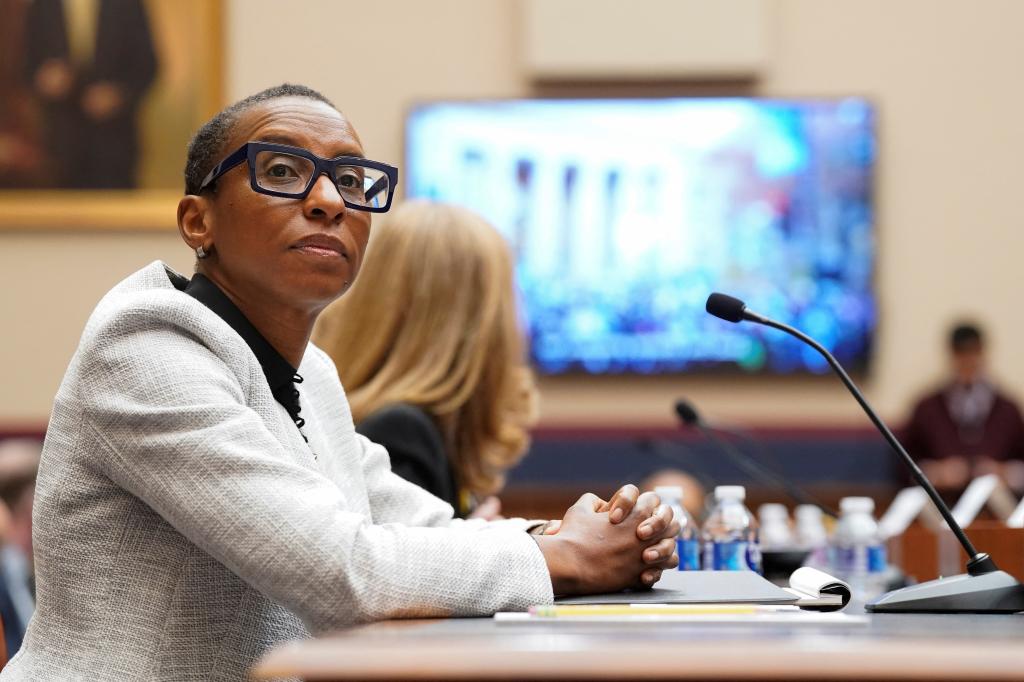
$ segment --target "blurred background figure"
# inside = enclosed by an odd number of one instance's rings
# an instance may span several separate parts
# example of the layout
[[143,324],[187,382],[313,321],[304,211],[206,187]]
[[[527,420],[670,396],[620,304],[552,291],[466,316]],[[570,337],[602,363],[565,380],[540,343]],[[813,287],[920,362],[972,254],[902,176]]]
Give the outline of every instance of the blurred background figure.
[[31,94],[25,86],[23,63],[27,38],[24,31],[24,20],[28,6],[26,0],[0,0],[0,16],[3,20],[0,24],[0,100],[4,105],[0,110],[0,187],[30,188],[43,185],[46,179],[43,170],[43,157]]
[[532,373],[525,364],[523,336],[517,316],[511,253],[503,237],[487,221],[467,209],[429,202],[410,202],[392,210],[387,219],[374,227],[357,285],[321,318],[317,343],[332,356],[349,399],[358,431],[387,448],[395,472],[453,505],[458,515],[495,518],[501,506],[493,496],[503,488],[507,471],[517,463],[529,446],[528,428],[536,422],[536,393]]
[[4,636],[9,657],[20,648],[25,631],[35,607],[32,544],[32,511],[36,478],[41,450],[41,442],[35,439],[18,439],[0,441],[0,616],[3,620]]
[[694,519],[700,520],[706,515],[705,503],[706,491],[699,481],[691,475],[679,469],[668,468],[655,471],[641,481],[640,486],[642,491],[654,490],[659,487],[679,487],[683,494],[682,502],[684,507]]
[[1013,489],[1024,490],[1024,422],[1018,405],[995,386],[987,375],[985,359],[985,339],[980,327],[971,323],[959,323],[952,329],[949,339],[951,377],[943,386],[923,397],[915,406],[902,435],[903,444],[938,488],[962,489],[972,477],[989,473],[999,473]]
[[122,189],[135,187],[139,150],[137,113],[140,102],[156,76],[157,60],[146,10],[141,0],[36,0],[29,5],[25,19],[24,68],[26,80],[39,105],[43,123],[42,136],[52,186],[70,189]]

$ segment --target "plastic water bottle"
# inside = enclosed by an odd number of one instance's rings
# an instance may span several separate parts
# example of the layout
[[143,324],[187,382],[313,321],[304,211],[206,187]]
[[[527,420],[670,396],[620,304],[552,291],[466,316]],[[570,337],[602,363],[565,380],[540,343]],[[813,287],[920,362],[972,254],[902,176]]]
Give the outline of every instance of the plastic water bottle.
[[695,521],[683,504],[683,488],[678,486],[657,486],[654,490],[664,504],[669,505],[673,510],[674,518],[678,520],[680,529],[676,539],[679,560],[678,571],[701,570],[700,555],[700,532]]
[[703,565],[705,570],[751,570],[762,573],[760,546],[758,542],[758,525],[756,520],[748,509],[744,506],[745,490],[743,486],[717,486],[714,493],[716,504],[704,525],[702,535],[704,546],[704,561]]
[[797,505],[794,513],[796,522],[795,536],[797,548],[809,552],[804,560],[804,565],[813,567],[826,572],[833,570],[827,555],[828,547],[828,534],[824,523],[823,512],[818,506],[807,504]]
[[776,503],[765,503],[758,508],[758,516],[760,523],[760,530],[759,537],[762,550],[785,550],[792,549],[795,544],[794,536],[790,525],[788,511],[785,505]]
[[873,518],[874,500],[866,497],[847,497],[840,501],[841,514],[831,545],[832,564],[837,573],[850,584],[855,597],[866,601],[878,596],[883,591],[887,566],[885,549],[880,540],[877,521]]
[[828,536],[824,523],[822,510],[815,505],[807,504],[802,504],[797,506],[795,510],[796,530],[796,543],[799,548],[811,551],[824,549],[828,541]]

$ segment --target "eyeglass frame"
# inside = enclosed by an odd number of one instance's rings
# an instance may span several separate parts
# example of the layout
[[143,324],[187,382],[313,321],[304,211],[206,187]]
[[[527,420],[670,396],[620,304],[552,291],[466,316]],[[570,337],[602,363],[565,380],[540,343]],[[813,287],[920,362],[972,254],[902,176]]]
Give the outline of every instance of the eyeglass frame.
[[[243,162],[248,162],[250,185],[253,191],[267,195],[286,198],[305,199],[322,174],[326,174],[338,191],[347,208],[374,213],[386,213],[390,208],[398,182],[398,168],[387,164],[356,156],[340,156],[329,159],[322,158],[303,148],[268,142],[249,141],[227,156],[210,171],[201,183],[197,193],[201,193],[227,172]],[[290,193],[271,190],[260,186],[257,180],[255,158],[258,153],[263,151],[286,153],[304,158],[314,163],[314,170],[307,185],[303,191],[298,193]],[[353,203],[345,198],[344,193],[335,185],[333,172],[337,166],[355,166],[374,169],[384,172],[389,182],[389,190],[386,204],[380,208]]]

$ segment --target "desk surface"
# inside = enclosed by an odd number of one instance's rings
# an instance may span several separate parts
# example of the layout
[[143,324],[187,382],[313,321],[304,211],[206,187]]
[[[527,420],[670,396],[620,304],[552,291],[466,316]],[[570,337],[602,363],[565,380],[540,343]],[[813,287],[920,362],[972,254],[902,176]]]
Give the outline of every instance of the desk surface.
[[308,680],[374,679],[405,680],[452,679],[520,680],[703,679],[730,680],[1024,680],[1024,616],[892,615],[869,615],[867,624],[848,626],[764,623],[559,623],[499,624],[490,619],[392,621],[357,628],[326,637],[281,646],[268,654],[254,669],[255,678],[298,677]]

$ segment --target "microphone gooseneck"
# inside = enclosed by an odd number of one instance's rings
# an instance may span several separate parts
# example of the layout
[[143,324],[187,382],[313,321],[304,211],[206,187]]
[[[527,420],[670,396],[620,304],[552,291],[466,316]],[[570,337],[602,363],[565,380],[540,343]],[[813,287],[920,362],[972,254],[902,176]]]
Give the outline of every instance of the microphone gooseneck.
[[684,426],[698,430],[700,434],[727,456],[748,475],[755,479],[763,481],[782,489],[789,497],[798,503],[812,505],[818,508],[827,516],[837,519],[837,514],[831,509],[820,503],[799,487],[791,483],[784,477],[764,466],[752,457],[745,453],[724,437],[719,432],[741,436],[749,443],[752,439],[734,430],[710,426],[702,420],[694,405],[685,399],[678,399],[674,405],[675,412]]
[[967,567],[968,573],[975,576],[997,571],[996,565],[988,554],[978,552],[969,539],[933,486],[888,427],[875,412],[843,368],[827,349],[813,339],[797,329],[748,310],[743,301],[721,293],[713,293],[708,298],[706,308],[707,312],[722,319],[736,323],[746,320],[777,329],[797,338],[820,353],[839,377],[878,430],[910,470],[914,479],[926,492],[969,556]]

